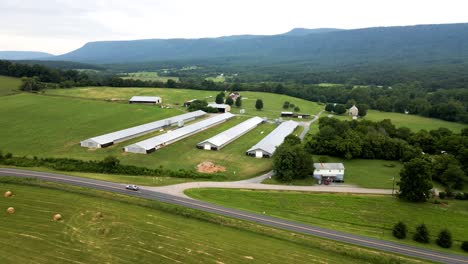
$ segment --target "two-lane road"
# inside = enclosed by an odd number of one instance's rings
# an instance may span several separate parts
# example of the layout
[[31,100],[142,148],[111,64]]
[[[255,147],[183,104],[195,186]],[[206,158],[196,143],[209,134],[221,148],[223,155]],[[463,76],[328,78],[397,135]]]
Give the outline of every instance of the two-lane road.
[[123,184],[114,183],[90,179],[50,173],[4,168],[0,168],[0,175],[30,178],[37,178],[42,180],[62,183],[86,187],[129,195],[178,205],[234,218],[250,221],[269,226],[309,235],[311,235],[338,241],[404,255],[437,262],[448,263],[468,263],[468,257],[429,250],[396,243],[332,230],[267,216],[219,206],[196,200],[183,198],[142,188],[139,192],[131,191],[125,189]]

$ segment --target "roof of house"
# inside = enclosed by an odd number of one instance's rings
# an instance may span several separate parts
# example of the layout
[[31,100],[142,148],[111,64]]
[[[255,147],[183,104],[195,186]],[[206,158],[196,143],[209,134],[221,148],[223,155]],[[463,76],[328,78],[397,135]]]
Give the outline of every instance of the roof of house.
[[209,102],[208,107],[217,108],[229,108],[230,106],[226,104],[218,104],[214,103],[210,103]]
[[325,169],[332,170],[332,169],[336,170],[336,169],[340,170],[344,170],[344,166],[343,163],[314,163],[314,168],[317,169]]
[[253,117],[217,135],[201,142],[197,145],[201,146],[206,143],[209,143],[218,147],[223,146],[223,145],[240,136],[249,131],[258,125],[263,122],[263,119],[259,117]]
[[149,102],[153,102],[153,101],[155,102],[161,100],[161,98],[156,96],[134,96],[128,101],[132,101]]
[[274,130],[259,142],[248,150],[247,152],[255,151],[257,150],[261,150],[268,153],[272,155],[275,151],[277,146],[281,145],[283,142],[285,137],[292,133],[298,125],[298,123],[294,121],[290,120],[282,123]]
[[292,114],[294,113],[292,112],[281,112],[281,114],[293,115]]

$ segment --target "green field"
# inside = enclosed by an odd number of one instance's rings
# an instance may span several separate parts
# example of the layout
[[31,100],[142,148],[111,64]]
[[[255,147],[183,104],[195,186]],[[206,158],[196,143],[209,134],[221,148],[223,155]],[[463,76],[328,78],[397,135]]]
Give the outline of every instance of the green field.
[[21,79],[17,78],[2,76],[0,74],[0,96],[3,96],[12,94],[17,93],[19,88],[21,84]]
[[[441,229],[448,228],[452,233],[455,243],[453,248],[447,251],[461,253],[460,242],[467,239],[468,235],[467,223],[468,211],[468,203],[465,201],[449,200],[448,205],[428,203],[410,203],[401,201],[391,196],[340,194],[330,194],[299,192],[286,192],[221,189],[191,189],[186,191],[188,195],[194,198],[226,206],[296,221],[311,224],[342,231],[395,241],[401,241],[394,238],[391,233],[392,226],[399,221],[404,221],[412,233],[418,224],[425,223],[429,228],[432,244],[427,247],[439,250],[443,250],[435,245],[434,240]],[[402,242],[416,245],[421,245],[408,238]]]
[[223,75],[219,75],[215,77],[208,77],[204,79],[215,82],[221,82],[219,83],[225,82],[225,77]]
[[196,144],[245,120],[248,117],[236,117],[229,121],[198,134],[175,143],[148,155],[126,153],[122,151],[122,147],[139,141],[152,135],[140,137],[103,149],[89,149],[80,147],[79,142],[87,138],[148,122],[176,115],[182,113],[179,109],[163,109],[152,106],[129,104],[123,104],[63,97],[56,97],[28,94],[19,94],[7,97],[0,97],[0,112],[3,116],[0,120],[0,138],[9,139],[0,141],[0,149],[4,152],[11,152],[17,155],[23,155],[43,157],[68,157],[88,160],[93,159],[102,159],[109,155],[115,155],[125,164],[130,164],[154,168],[162,167],[170,169],[195,169],[196,165],[204,161],[210,161],[227,168],[227,172],[223,173],[227,179],[242,179],[251,177],[267,171],[271,168],[271,160],[267,159],[258,160],[245,155],[245,151],[274,129],[275,125],[263,124],[219,151],[207,151],[196,149]]
[[144,71],[140,72],[127,73],[122,77],[120,78],[125,79],[129,79],[145,81],[152,81],[167,82],[167,80],[171,79],[175,81],[179,81],[179,77],[173,77],[159,76],[157,72],[145,72]]
[[[10,206],[15,208],[15,214],[2,213],[0,223],[0,252],[2,263],[249,263],[253,262],[264,263],[415,263],[419,261],[389,255],[385,253],[330,241],[265,227],[252,223],[240,221],[156,202],[98,191],[58,184],[29,180],[0,177],[0,191],[12,190],[15,196],[8,198],[0,197],[0,209],[5,210]],[[52,221],[52,216],[59,212],[63,217],[62,221],[56,222]]]

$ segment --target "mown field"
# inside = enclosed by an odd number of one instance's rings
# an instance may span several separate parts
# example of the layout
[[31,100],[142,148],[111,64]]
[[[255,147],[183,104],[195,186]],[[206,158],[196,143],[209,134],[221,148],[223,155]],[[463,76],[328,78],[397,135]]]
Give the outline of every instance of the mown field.
[[129,79],[145,81],[152,81],[167,82],[167,80],[171,79],[175,81],[179,81],[179,77],[171,77],[161,76],[156,72],[147,72],[143,71],[141,72],[137,72],[127,73],[122,77],[120,78],[125,79]]
[[[384,239],[402,242],[414,245],[422,245],[411,240],[411,236],[416,226],[422,223],[426,224],[430,232],[431,244],[426,247],[438,250],[443,250],[436,246],[434,241],[439,231],[445,228],[450,230],[455,241],[453,248],[445,251],[461,253],[460,242],[468,239],[467,219],[468,215],[468,203],[464,201],[450,200],[448,204],[416,203],[403,202],[392,196],[342,194],[332,194],[297,192],[256,191],[250,190],[216,189],[192,189],[185,191],[190,197],[222,205],[277,217],[320,226],[332,229]],[[391,234],[392,226],[399,221],[403,221],[408,225],[410,233],[409,238],[403,241],[395,239]]]
[[[0,255],[3,263],[249,263],[253,262],[266,263],[419,263],[419,261],[390,255],[385,253],[307,236],[299,235],[254,224],[151,201],[103,192],[58,184],[29,180],[0,177],[0,191],[12,190],[15,196],[8,198],[0,197],[0,209],[4,210],[11,206],[17,211],[13,214],[3,213],[0,217]],[[52,216],[59,212],[63,218],[58,222],[52,221]]]
[[9,77],[0,75],[0,96],[8,95],[12,94],[17,93],[19,88],[21,84],[21,79],[17,78]]
[[4,152],[11,152],[17,155],[23,155],[43,157],[68,157],[88,160],[97,159],[102,159],[109,155],[113,155],[119,158],[123,163],[154,168],[162,167],[172,169],[195,169],[196,165],[204,161],[211,161],[228,169],[224,174],[227,179],[241,179],[251,177],[269,170],[271,166],[271,160],[267,159],[258,160],[245,155],[245,151],[274,129],[275,125],[263,124],[219,151],[207,151],[196,149],[196,144],[245,120],[248,117],[237,117],[224,123],[147,155],[128,153],[122,152],[122,147],[139,141],[152,135],[140,137],[103,149],[89,149],[80,147],[79,142],[84,139],[140,124],[180,114],[180,109],[163,109],[146,105],[122,104],[62,97],[54,97],[30,94],[20,94],[6,97],[0,97],[0,112],[3,116],[0,120],[0,138],[5,139],[0,141],[0,149]]

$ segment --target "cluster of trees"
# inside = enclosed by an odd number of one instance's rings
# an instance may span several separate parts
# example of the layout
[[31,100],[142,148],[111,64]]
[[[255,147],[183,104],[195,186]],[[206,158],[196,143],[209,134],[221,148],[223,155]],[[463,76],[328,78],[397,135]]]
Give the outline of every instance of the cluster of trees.
[[170,170],[162,168],[152,169],[141,167],[120,164],[120,160],[112,156],[107,157],[103,160],[99,161],[86,161],[74,159],[62,158],[38,158],[18,157],[14,156],[10,153],[3,155],[0,151],[0,164],[11,166],[26,167],[43,167],[61,171],[71,171],[97,173],[115,174],[124,175],[157,176],[164,176],[180,178],[193,178],[193,179],[218,177],[222,178],[224,176],[212,174],[204,174],[189,170]]
[[193,111],[202,110],[208,113],[218,113],[218,109],[210,107],[208,107],[208,104],[206,100],[195,100],[189,105],[188,110],[188,111],[193,112]]
[[346,104],[339,104],[327,103],[325,107],[325,111],[332,113],[334,113],[340,115],[346,113],[346,110],[350,108],[354,105],[358,108],[358,116],[363,117],[367,115],[367,110],[368,112],[369,106],[366,104],[356,104],[355,100],[351,99],[349,100],[348,100]]
[[281,181],[289,182],[295,179],[303,179],[312,175],[314,170],[313,163],[312,155],[306,151],[301,143],[301,140],[296,136],[291,134],[286,137],[284,141],[276,150],[273,156],[273,169],[275,173],[276,178]]
[[[422,224],[417,226],[414,234],[413,235],[413,240],[420,243],[426,243],[424,244],[430,243],[430,234],[426,224]],[[447,229],[442,229],[439,233],[436,239],[436,244],[443,248],[451,248],[453,243],[451,232]],[[401,221],[393,226],[392,232],[393,236],[399,239],[404,239],[407,237],[408,229],[406,224]],[[468,251],[468,241],[464,241],[461,247],[464,251]]]
[[290,103],[289,101],[285,101],[283,104],[283,109],[287,110],[289,109],[293,109],[294,112],[300,112],[300,107],[294,104],[295,103]]
[[224,103],[230,106],[232,106],[234,105],[239,108],[240,107],[242,106],[242,100],[241,96],[238,96],[234,102],[234,100],[230,95],[226,96],[224,92],[221,92],[216,96],[215,101],[218,104],[222,104]]

